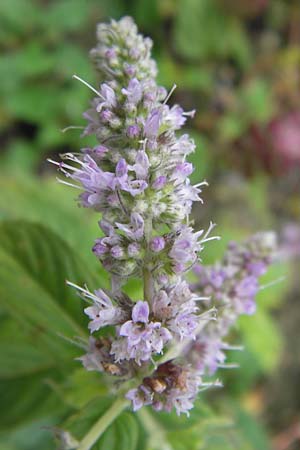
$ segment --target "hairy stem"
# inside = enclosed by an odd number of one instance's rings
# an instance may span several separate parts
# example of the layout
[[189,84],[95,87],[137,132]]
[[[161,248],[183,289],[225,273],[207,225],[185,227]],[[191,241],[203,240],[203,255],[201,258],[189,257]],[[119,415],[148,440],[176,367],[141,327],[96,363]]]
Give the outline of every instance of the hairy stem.
[[147,244],[147,249],[144,262],[143,276],[144,288],[144,300],[148,302],[149,303],[151,303],[153,286],[153,281],[150,266],[149,256],[150,254],[149,246],[152,235],[152,218],[149,218],[145,223],[145,230],[144,228],[145,237]]
[[111,406],[98,420],[91,428],[88,432],[84,437],[77,448],[77,450],[89,450],[96,442],[103,433],[108,427],[120,414],[129,404],[128,400],[122,398],[118,398]]

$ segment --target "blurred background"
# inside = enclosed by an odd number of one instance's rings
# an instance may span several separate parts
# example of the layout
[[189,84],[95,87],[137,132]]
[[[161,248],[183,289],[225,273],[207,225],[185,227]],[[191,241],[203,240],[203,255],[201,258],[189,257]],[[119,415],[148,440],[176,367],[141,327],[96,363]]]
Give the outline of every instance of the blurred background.
[[[45,159],[90,145],[88,139],[81,140],[79,130],[60,131],[69,125],[80,126],[84,124],[82,116],[91,98],[90,91],[71,77],[75,74],[93,84],[96,78],[88,57],[88,50],[95,45],[95,23],[132,14],[142,33],[152,38],[159,71],[158,82],[169,89],[176,83],[177,87],[169,103],[180,103],[185,110],[197,109],[197,113],[186,129],[197,142],[197,151],[190,157],[196,168],[192,176],[192,182],[206,180],[210,183],[204,194],[205,205],[195,208],[194,217],[199,226],[205,226],[212,220],[217,223],[223,241],[206,246],[203,263],[211,263],[221,256],[228,241],[241,239],[256,231],[274,229],[279,235],[280,259],[263,280],[263,285],[284,275],[284,281],[261,291],[258,312],[254,317],[241,320],[234,341],[245,345],[245,351],[233,356],[241,369],[220,373],[225,389],[204,396],[211,408],[233,422],[198,449],[279,450],[300,450],[300,287],[299,283],[300,231],[300,0],[0,0],[0,162],[1,166],[0,187],[0,264],[9,268],[2,276],[0,311],[1,391],[5,400],[0,413],[0,450],[50,449],[54,447],[42,426],[55,423],[62,412],[55,409],[60,402],[48,398],[49,389],[62,397],[58,380],[64,374],[60,364],[59,375],[45,372],[48,366],[25,342],[10,317],[26,317],[26,280],[18,275],[16,266],[31,265],[34,276],[36,260],[46,254],[40,277],[45,277],[49,295],[57,284],[55,272],[60,268],[62,281],[71,271],[57,262],[44,247],[45,239],[62,251],[73,252],[76,265],[96,272],[100,270],[89,250],[98,233],[95,216],[76,207],[76,193],[56,183],[56,173]],[[82,373],[67,380],[68,402],[81,404],[71,388],[80,386]],[[30,251],[19,240],[20,232],[35,243]],[[24,303],[6,308],[10,297],[21,297]],[[37,342],[30,326],[29,342]],[[37,225],[33,233],[28,226],[29,222]]]

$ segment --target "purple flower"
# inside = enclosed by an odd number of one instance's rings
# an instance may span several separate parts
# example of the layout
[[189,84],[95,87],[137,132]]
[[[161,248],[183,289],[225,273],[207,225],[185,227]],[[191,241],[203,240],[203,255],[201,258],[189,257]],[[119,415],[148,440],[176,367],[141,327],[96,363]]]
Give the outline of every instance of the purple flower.
[[134,307],[133,306],[132,314],[132,318],[133,322],[136,322],[147,323],[149,318],[149,306],[147,302],[143,301],[138,301]]
[[155,179],[152,185],[152,188],[155,189],[159,190],[163,188],[165,185],[167,181],[167,180],[166,176],[159,176],[159,177]]
[[198,317],[194,314],[183,312],[178,314],[172,319],[168,323],[169,329],[178,336],[181,340],[186,338],[195,339],[195,332],[199,323]]
[[161,122],[162,114],[161,110],[158,108],[152,110],[146,120],[144,127],[144,133],[147,138],[151,139],[155,139],[157,136]]
[[98,238],[100,239],[96,239],[95,244],[92,249],[93,252],[96,256],[100,257],[105,254],[109,252],[109,246],[105,243],[105,239],[107,238]]
[[120,340],[113,343],[111,352],[115,355],[117,361],[133,359],[140,365],[142,361],[148,361],[153,354],[161,353],[165,345],[172,337],[171,333],[158,322],[149,322],[149,306],[147,302],[139,301],[134,307],[132,311],[132,320],[127,321],[120,327],[119,332]]
[[185,163],[181,163],[177,164],[175,168],[171,177],[171,180],[173,180],[177,183],[183,182],[193,171],[193,166],[191,163],[183,162]]
[[105,123],[109,123],[112,119],[113,117],[113,113],[110,110],[104,109],[100,112],[100,116],[101,120]]
[[125,397],[132,402],[133,410],[133,411],[137,411],[138,410],[143,406],[150,405],[152,402],[153,395],[150,390],[143,386],[137,389],[132,389],[128,391]]
[[109,108],[115,108],[117,104],[117,101],[116,96],[114,91],[107,83],[103,83],[100,87],[100,92],[101,98],[103,101],[99,103],[96,109],[98,113],[99,112],[101,111],[103,107]]
[[124,257],[124,252],[123,248],[119,245],[116,245],[111,248],[111,254],[113,258],[120,259]]
[[138,137],[140,133],[140,129],[138,125],[131,125],[127,127],[126,134],[130,139],[133,139]]
[[190,227],[182,227],[178,235],[174,241],[171,251],[169,252],[169,256],[173,259],[175,263],[181,263],[186,264],[184,263],[195,261],[197,254],[201,249],[201,245],[198,241],[198,237],[203,233],[200,232],[194,233]]
[[175,154],[179,156],[182,155],[187,155],[195,151],[196,146],[193,140],[186,134],[184,134],[177,140],[172,144],[172,154]]
[[135,242],[130,244],[129,244],[127,249],[129,257],[137,257],[139,254],[141,250],[141,249],[140,245]]
[[102,359],[102,355],[99,349],[97,348],[96,343],[97,342],[95,338],[91,337],[90,336],[89,341],[88,352],[84,355],[77,360],[81,361],[86,370],[90,371],[95,370],[102,372],[103,370]]
[[116,176],[117,178],[121,178],[125,176],[127,176],[128,169],[127,164],[124,158],[123,158],[119,160],[116,166]]
[[166,120],[169,122],[170,126],[174,128],[174,129],[178,129],[182,127],[186,120],[186,116],[185,118],[183,114],[184,113],[183,109],[179,106],[178,105],[174,105],[171,109],[169,109],[167,114],[166,115]]
[[137,213],[132,213],[131,216],[130,220],[130,224],[123,224],[116,222],[116,226],[117,226],[119,230],[123,231],[125,233],[127,237],[133,240],[139,240],[143,237],[144,231],[144,221],[141,215]]
[[256,277],[260,277],[261,276],[266,272],[267,268],[267,264],[263,261],[257,261],[255,262],[250,262],[246,264],[246,268],[248,272],[252,275]]
[[163,237],[159,236],[155,236],[151,241],[150,243],[150,247],[153,252],[159,252],[163,250],[165,246],[165,241]]
[[114,306],[111,300],[101,289],[94,291],[93,302],[95,303],[91,306],[85,308],[84,312],[91,320],[88,327],[92,333],[107,325],[115,325],[121,323],[126,318],[126,314],[120,307]]
[[133,166],[129,166],[130,170],[135,171],[137,178],[141,180],[142,179],[146,179],[148,176],[148,172],[150,165],[148,157],[146,152],[142,150],[137,152],[136,157],[136,161],[134,165]]
[[128,87],[122,89],[122,93],[127,96],[128,101],[134,104],[135,105],[139,103],[142,97],[143,92],[141,83],[135,78],[132,78],[129,82]]

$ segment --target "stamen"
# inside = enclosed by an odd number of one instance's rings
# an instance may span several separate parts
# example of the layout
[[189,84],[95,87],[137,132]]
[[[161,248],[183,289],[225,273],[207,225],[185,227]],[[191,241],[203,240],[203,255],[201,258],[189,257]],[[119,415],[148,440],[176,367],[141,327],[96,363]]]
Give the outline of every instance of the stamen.
[[197,188],[204,185],[207,186],[209,186],[208,182],[205,180],[195,185],[192,186],[196,188]]
[[265,289],[282,282],[286,280],[286,277],[284,276],[282,276],[278,278],[277,279],[265,284],[266,285],[261,285],[259,288],[259,290],[261,290]]
[[88,83],[76,75],[75,74],[71,77],[79,81],[89,88],[90,89],[97,95],[105,101],[106,99],[94,88]]
[[224,364],[218,364],[218,367],[224,369],[232,369],[239,368],[240,366],[239,364],[231,363],[226,363]]
[[56,176],[56,180],[60,183],[68,186],[73,187],[77,189],[81,190],[83,189],[79,186],[68,182],[57,177]]
[[175,83],[169,93],[165,99],[163,103],[163,105],[167,105],[166,104],[177,87],[177,86]]
[[63,134],[64,133],[67,131],[74,129],[85,129],[85,127],[83,126],[69,126],[60,130]]
[[87,351],[88,347],[87,343],[81,342],[78,340],[80,339],[76,340],[68,337],[60,333],[56,333],[57,335],[58,336],[67,342],[78,347],[79,348],[83,349],[83,350]]

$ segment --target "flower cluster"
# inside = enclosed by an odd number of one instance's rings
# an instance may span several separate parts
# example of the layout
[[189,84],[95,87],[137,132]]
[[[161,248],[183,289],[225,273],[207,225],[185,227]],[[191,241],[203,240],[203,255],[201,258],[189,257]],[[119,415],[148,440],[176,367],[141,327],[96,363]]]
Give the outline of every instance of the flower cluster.
[[[208,385],[202,379],[211,354],[221,361],[224,357],[218,339],[205,341],[211,332],[210,324],[215,318],[215,309],[202,298],[214,293],[214,288],[224,297],[223,283],[231,286],[226,292],[226,302],[239,313],[250,311],[257,284],[256,278],[262,270],[260,247],[257,256],[244,262],[244,254],[233,249],[227,256],[229,266],[236,266],[239,271],[242,262],[248,275],[236,283],[237,275],[221,267],[213,272],[205,271],[199,283],[199,293],[192,292],[185,278],[186,273],[197,261],[204,243],[217,237],[210,237],[213,223],[207,229],[195,232],[189,219],[193,202],[200,201],[201,187],[205,182],[193,186],[188,179],[194,168],[186,159],[196,146],[187,134],[177,135],[188,117],[193,117],[194,111],[186,112],[178,105],[168,106],[169,94],[155,82],[156,66],[150,55],[152,40],[140,36],[131,18],[125,17],[119,21],[98,25],[98,46],[92,50],[91,55],[101,81],[96,90],[81,79],[95,94],[89,110],[84,113],[87,124],[82,136],[94,135],[98,143],[94,148],[83,148],[80,154],[65,154],[58,165],[61,172],[74,181],[66,183],[81,188],[79,202],[83,207],[90,208],[102,214],[99,224],[102,233],[93,246],[93,252],[111,276],[111,291],[97,290],[92,293],[75,285],[80,294],[91,304],[84,310],[90,320],[89,327],[92,334],[108,325],[114,329],[108,337],[91,338],[81,361],[88,370],[95,370],[115,376],[122,376],[122,380],[142,379],[140,385],[128,391],[127,398],[132,400],[134,410],[149,403],[156,409],[169,411],[174,407],[178,415],[191,409],[198,391]],[[129,277],[141,277],[145,296],[136,303],[121,291]],[[209,347],[209,353],[202,365],[190,363],[187,350],[194,341],[190,354],[195,352],[196,344],[202,348],[198,351],[206,355],[202,342]]]
[[272,232],[256,233],[243,243],[230,242],[222,261],[210,266],[204,266],[198,265],[193,268],[198,279],[193,288],[196,292],[200,291],[204,295],[210,297],[205,307],[214,306],[218,311],[218,320],[206,326],[189,348],[187,358],[197,369],[210,374],[214,373],[218,367],[223,366],[226,358],[224,350],[233,348],[222,340],[228,333],[232,325],[234,325],[241,314],[252,315],[256,310],[255,297],[259,290],[259,277],[263,275],[275,257],[276,245],[276,235]]

